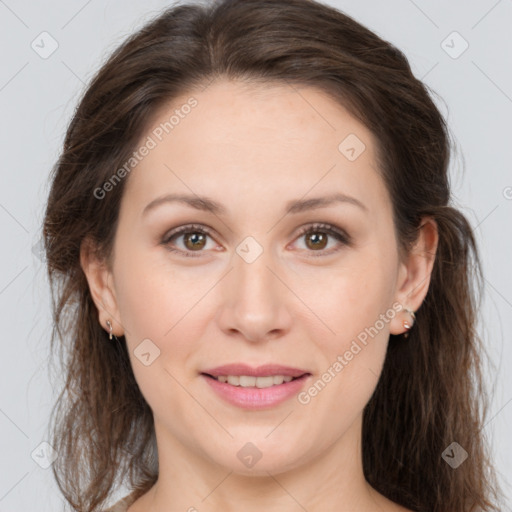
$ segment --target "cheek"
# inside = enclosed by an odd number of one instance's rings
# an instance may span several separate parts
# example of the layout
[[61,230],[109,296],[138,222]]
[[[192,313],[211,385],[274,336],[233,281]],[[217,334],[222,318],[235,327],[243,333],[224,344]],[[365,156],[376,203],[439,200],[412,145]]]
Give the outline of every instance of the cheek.
[[335,271],[331,270],[323,276],[316,275],[316,279],[302,281],[301,294],[308,298],[306,303],[314,313],[309,324],[311,329],[310,338],[316,342],[318,350],[322,355],[320,372],[330,391],[325,394],[326,400],[331,392],[331,399],[338,403],[336,399],[336,393],[342,392],[344,407],[351,403],[356,407],[369,399],[380,374],[386,353],[390,324],[396,313],[392,307],[394,285],[392,267],[392,261],[359,254],[352,262]]
[[180,383],[186,387],[190,377],[191,357],[198,348],[194,341],[199,339],[200,324],[198,314],[201,310],[198,303],[208,289],[207,283],[198,285],[198,281],[190,279],[182,273],[174,272],[169,268],[151,262],[146,252],[145,257],[138,259],[134,253],[116,266],[116,293],[120,318],[126,331],[125,337],[135,378],[143,395],[153,410],[160,410],[161,403],[185,414],[185,407],[188,402]]
[[186,318],[187,314],[192,311],[207,291],[209,286],[207,280],[190,271],[186,272],[169,264],[164,255],[157,254],[158,258],[153,257],[147,251],[138,253],[134,251],[129,256],[119,260],[116,265],[115,271],[116,281],[116,296],[122,323],[128,332],[128,336],[135,343],[137,339],[152,338],[157,343],[164,343]]
[[296,282],[297,294],[312,312],[315,323],[321,331],[329,330],[332,338],[338,339],[333,343],[339,348],[339,344],[353,339],[366,328],[372,326],[391,306],[393,300],[394,286],[392,264],[381,259],[377,260],[374,256],[358,253],[337,268],[327,268],[310,271]]
[[[178,391],[179,387],[173,377],[183,384],[194,376],[189,370],[194,367],[193,356],[198,350],[199,342],[203,337],[204,326],[208,319],[208,302],[210,298],[209,291],[219,278],[215,272],[190,267],[186,268],[171,265],[165,254],[157,253],[154,257],[149,252],[140,250],[118,260],[115,267],[116,285],[116,294],[120,319],[126,331],[126,340],[135,376],[143,393],[148,395],[148,403],[151,397],[159,396],[171,389]],[[151,364],[146,367],[139,358],[140,354],[149,352]]]
[[372,304],[364,303],[369,299],[361,296],[362,303],[353,303],[343,300],[343,295],[339,295],[339,303],[343,305],[331,316],[331,324],[337,334],[320,337],[317,332],[316,341],[317,345],[316,354],[322,354],[318,366],[318,374],[297,398],[305,418],[314,418],[309,424],[309,433],[312,438],[322,439],[326,446],[349,428],[363,412],[377,385],[385,358],[389,335],[388,324],[382,321],[375,328],[375,318],[386,311],[380,309],[378,301],[372,300]]

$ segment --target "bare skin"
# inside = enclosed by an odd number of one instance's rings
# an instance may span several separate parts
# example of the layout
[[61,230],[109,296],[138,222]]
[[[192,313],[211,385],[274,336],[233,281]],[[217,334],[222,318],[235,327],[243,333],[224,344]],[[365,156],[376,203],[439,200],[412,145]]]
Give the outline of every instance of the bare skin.
[[[192,95],[199,104],[132,170],[123,196],[111,269],[84,248],[81,260],[104,328],[110,319],[115,336],[125,335],[135,377],[154,415],[160,466],[158,483],[130,507],[128,512],[215,511],[274,512],[325,511],[392,512],[405,510],[374,490],[363,477],[361,454],[362,413],[379,379],[390,333],[401,334],[412,317],[404,310],[394,311],[394,302],[416,312],[427,294],[438,238],[435,221],[425,218],[416,246],[404,262],[399,259],[392,218],[391,199],[376,168],[374,136],[347,111],[316,89],[282,86],[249,86],[223,80],[175,100],[159,112],[145,138]],[[243,362],[255,367],[270,362],[305,369],[311,374],[302,391],[307,391],[368,327],[376,325],[379,315],[388,315],[377,332],[328,384],[305,404],[294,397],[266,410],[251,411],[229,404],[212,391],[200,372],[221,364]],[[177,202],[165,202],[142,213],[152,200],[170,193],[209,197],[224,206],[226,212],[214,214]],[[284,215],[288,201],[329,196],[336,192],[356,199],[365,206],[344,202]],[[264,251],[250,264],[235,251],[240,243],[250,235]],[[337,147],[351,133],[367,146],[352,162]],[[133,352],[145,338],[160,350],[160,355],[146,367]],[[250,441],[263,455],[253,467],[246,467],[236,455]],[[300,234],[300,228],[325,222],[350,236],[347,244],[322,229]],[[172,229],[192,223],[211,228],[202,239],[196,228],[163,242]]]

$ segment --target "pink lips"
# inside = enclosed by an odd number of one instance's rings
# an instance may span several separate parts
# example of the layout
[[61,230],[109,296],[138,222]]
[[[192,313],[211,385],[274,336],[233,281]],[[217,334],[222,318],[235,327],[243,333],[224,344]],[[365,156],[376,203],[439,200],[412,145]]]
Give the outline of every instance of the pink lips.
[[[271,364],[253,368],[244,364],[230,364],[207,370],[201,374],[216,394],[229,403],[242,408],[252,410],[258,410],[272,408],[298,394],[311,374],[305,370],[301,369]],[[242,375],[260,377],[275,375],[292,376],[294,380],[266,388],[232,386],[228,383],[223,383],[214,378],[218,376],[230,376]]]
[[254,368],[242,363],[237,363],[235,364],[228,364],[204,371],[203,373],[216,377],[221,376],[229,376],[227,375],[238,376],[243,375],[256,377],[261,376],[279,375],[295,377],[299,377],[309,372],[307,370],[272,364],[268,364]]

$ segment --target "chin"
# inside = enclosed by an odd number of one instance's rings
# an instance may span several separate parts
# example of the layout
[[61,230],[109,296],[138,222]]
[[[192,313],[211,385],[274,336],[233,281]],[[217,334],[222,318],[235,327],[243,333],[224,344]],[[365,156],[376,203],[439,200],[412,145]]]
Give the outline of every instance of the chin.
[[264,451],[259,454],[255,451],[251,456],[250,452],[252,449],[247,446],[239,451],[235,459],[223,460],[221,461],[217,459],[218,463],[223,466],[229,471],[242,476],[261,477],[268,477],[269,473],[275,475],[293,470],[298,467],[299,461],[292,457],[290,453],[277,453],[270,451],[266,453]]

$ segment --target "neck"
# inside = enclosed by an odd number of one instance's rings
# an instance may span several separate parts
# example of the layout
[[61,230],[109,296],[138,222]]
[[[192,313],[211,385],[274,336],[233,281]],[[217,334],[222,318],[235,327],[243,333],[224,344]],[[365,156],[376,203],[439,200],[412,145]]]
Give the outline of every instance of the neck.
[[[272,451],[266,458],[266,465],[257,463],[243,474],[236,469],[219,465],[208,459],[196,448],[183,445],[155,419],[155,425],[159,457],[159,478],[153,488],[130,508],[129,512],[144,510],[148,512],[167,512],[174,510],[193,512],[235,511],[258,512],[263,509],[267,512],[295,512],[299,510],[355,510],[359,512],[389,510],[384,506],[389,502],[374,490],[365,480],[362,467],[361,438],[362,416],[358,418],[347,431],[330,446],[315,447],[315,453],[304,453],[301,460],[295,460],[283,471],[282,464],[275,468],[271,464]],[[240,443],[233,443],[235,454],[240,448]]]

